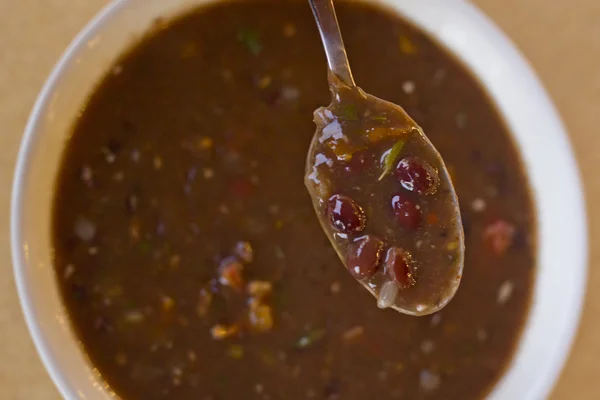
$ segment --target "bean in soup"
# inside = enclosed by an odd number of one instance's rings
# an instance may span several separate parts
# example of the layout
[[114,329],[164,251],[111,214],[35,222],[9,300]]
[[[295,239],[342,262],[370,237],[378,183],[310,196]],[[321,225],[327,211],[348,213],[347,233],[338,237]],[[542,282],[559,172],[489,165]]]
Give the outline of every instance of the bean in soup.
[[452,299],[460,283],[463,267],[464,241],[462,223],[455,191],[443,161],[422,130],[401,107],[368,94],[358,87],[346,85],[330,72],[329,78],[332,101],[329,106],[317,109],[314,114],[317,130],[311,142],[307,160],[305,182],[321,225],[346,267],[359,282],[377,297],[377,303],[380,308],[391,307],[403,313],[413,315],[426,315],[440,310]]

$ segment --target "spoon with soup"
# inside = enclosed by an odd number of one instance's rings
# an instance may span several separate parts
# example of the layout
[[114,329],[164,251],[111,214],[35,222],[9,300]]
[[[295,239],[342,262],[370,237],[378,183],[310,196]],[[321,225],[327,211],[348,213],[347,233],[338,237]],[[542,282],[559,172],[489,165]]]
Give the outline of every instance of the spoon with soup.
[[464,236],[457,196],[443,159],[418,125],[401,107],[366,93],[354,83],[335,13],[332,0],[309,0],[321,35],[329,68],[328,78],[332,99],[329,105],[313,112],[316,130],[308,152],[305,175],[305,182],[321,225],[346,268],[375,297],[380,308],[391,308],[408,315],[426,315],[442,309],[454,296],[462,276],[464,256]]

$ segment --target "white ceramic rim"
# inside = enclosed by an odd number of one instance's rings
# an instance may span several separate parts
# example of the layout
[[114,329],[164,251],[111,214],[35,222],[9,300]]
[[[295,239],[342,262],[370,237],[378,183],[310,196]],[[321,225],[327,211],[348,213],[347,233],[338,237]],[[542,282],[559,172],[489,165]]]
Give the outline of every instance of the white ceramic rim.
[[[557,112],[530,66],[502,32],[470,3],[459,0],[432,0],[425,2],[406,0],[379,0],[407,17],[455,54],[480,80],[504,117],[518,145],[534,191],[533,195],[538,217],[538,270],[559,264],[569,266],[568,273],[557,282],[557,275],[538,274],[530,314],[516,353],[507,371],[489,395],[489,399],[542,399],[548,396],[566,360],[577,329],[584,297],[587,271],[587,230],[583,191],[575,159],[565,130]],[[14,178],[11,209],[11,243],[16,284],[26,321],[36,347],[45,366],[63,397],[67,399],[94,398],[101,392],[110,397],[100,382],[92,382],[85,388],[69,379],[69,373],[58,368],[57,353],[47,345],[45,328],[36,319],[37,310],[30,300],[30,286],[26,276],[31,267],[27,261],[27,243],[22,231],[24,178],[31,162],[29,155],[42,114],[51,102],[58,80],[69,65],[76,62],[76,56],[82,52],[89,40],[100,33],[104,24],[117,14],[131,0],[116,0],[104,8],[77,36],[62,56],[47,80],[30,115],[20,149]],[[561,299],[551,298],[548,290],[542,288],[555,287],[554,294],[561,292]],[[505,85],[511,79],[513,94],[507,95]],[[535,156],[532,147],[543,156]],[[560,187],[553,188],[555,182],[560,182]],[[531,119],[531,115],[544,117]],[[90,365],[80,366],[92,370]],[[525,135],[516,132],[532,132]],[[541,157],[548,161],[540,163]]]

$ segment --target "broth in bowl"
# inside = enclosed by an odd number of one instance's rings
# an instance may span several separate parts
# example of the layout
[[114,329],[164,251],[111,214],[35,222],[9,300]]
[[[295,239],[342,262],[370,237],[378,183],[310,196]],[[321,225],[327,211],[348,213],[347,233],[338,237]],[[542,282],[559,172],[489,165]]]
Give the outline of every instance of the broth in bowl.
[[312,111],[328,100],[325,60],[309,7],[304,1],[251,1],[211,4],[170,22],[162,22],[114,65],[92,95],[75,126],[65,154],[57,188],[53,225],[56,275],[74,328],[91,360],[112,389],[123,399],[232,399],[237,398],[282,399],[326,398],[481,399],[501,376],[514,351],[528,309],[534,275],[535,226],[527,181],[509,133],[476,80],[440,47],[398,17],[371,5],[352,2],[336,6],[355,76],[367,91],[403,106],[427,132],[449,167],[462,207],[466,249],[464,278],[455,298],[443,311],[421,319],[376,309],[369,294],[359,286],[341,264],[319,226],[303,183],[305,154],[313,134]]

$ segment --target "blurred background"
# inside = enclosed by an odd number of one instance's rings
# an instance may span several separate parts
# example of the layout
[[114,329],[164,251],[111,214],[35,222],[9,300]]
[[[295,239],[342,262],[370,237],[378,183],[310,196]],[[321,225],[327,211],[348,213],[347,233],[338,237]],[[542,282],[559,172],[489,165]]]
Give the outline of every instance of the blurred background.
[[[553,395],[552,400],[600,399],[600,294],[596,289],[600,284],[600,273],[594,265],[600,260],[600,247],[595,245],[600,223],[600,182],[597,170],[600,163],[600,142],[598,135],[600,120],[600,2],[596,0],[549,1],[544,0],[475,0],[476,4],[508,34],[533,65],[557,106],[565,122],[577,155],[585,186],[591,237],[588,294],[579,333],[570,358]],[[16,155],[25,123],[36,96],[53,65],[73,37],[108,0],[0,0],[0,225],[6,228],[0,232],[0,399],[52,400],[60,398],[43,368],[27,332],[18,302],[12,275],[8,232],[10,187]],[[569,274],[569,266],[565,264],[565,274]]]

